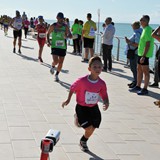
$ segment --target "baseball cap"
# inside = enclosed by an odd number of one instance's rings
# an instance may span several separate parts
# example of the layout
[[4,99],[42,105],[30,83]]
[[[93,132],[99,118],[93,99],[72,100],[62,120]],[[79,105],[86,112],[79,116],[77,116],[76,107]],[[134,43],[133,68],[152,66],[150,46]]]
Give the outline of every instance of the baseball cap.
[[38,16],[38,19],[43,19],[43,16]]
[[60,19],[64,19],[64,14],[61,12],[60,11],[57,15],[57,17],[62,18]]

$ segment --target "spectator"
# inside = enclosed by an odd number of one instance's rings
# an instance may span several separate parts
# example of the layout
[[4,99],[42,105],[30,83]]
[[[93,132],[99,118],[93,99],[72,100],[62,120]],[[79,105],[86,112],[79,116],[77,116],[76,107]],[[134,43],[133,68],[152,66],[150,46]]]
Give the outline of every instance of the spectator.
[[[133,35],[128,39],[126,36],[125,38],[127,45],[127,58],[129,59],[130,67],[131,70],[133,74],[133,79],[132,83],[128,84],[129,88],[134,88],[136,86],[137,82],[137,61],[138,55],[137,53],[138,45],[142,31],[142,28],[140,28],[140,22],[137,21],[132,24],[133,31]],[[132,52],[129,52],[130,51]]]
[[112,56],[113,40],[115,32],[115,27],[111,24],[112,20],[111,16],[110,18],[109,16],[107,19],[106,17],[105,23],[106,25],[105,30],[102,36],[102,42],[103,58],[104,64],[103,71],[107,71],[107,68],[110,72],[112,69]]
[[96,24],[95,22],[91,20],[92,16],[89,12],[87,15],[87,19],[88,21],[84,24],[82,32],[82,39],[83,37],[85,51],[84,56],[84,60],[81,62],[88,62],[88,57],[90,51],[90,57],[93,57],[94,53],[93,45],[94,43],[95,36],[95,32],[97,29]]
[[[137,85],[133,88],[129,90],[132,92],[137,92],[138,95],[147,95],[148,93],[147,87],[148,87],[150,77],[149,70],[149,57],[150,59],[153,55],[154,45],[154,40],[152,36],[151,37],[152,32],[152,28],[149,25],[150,17],[148,15],[144,15],[140,20],[141,26],[143,27],[143,31],[141,36],[140,39],[138,47],[138,57],[137,74]],[[141,90],[141,85],[143,77],[144,74],[144,86]]]
[[74,24],[73,24],[71,29],[72,33],[73,45],[73,53],[76,54],[76,52],[78,56],[80,53],[79,39],[78,35],[79,31],[79,23],[78,19],[75,19]]

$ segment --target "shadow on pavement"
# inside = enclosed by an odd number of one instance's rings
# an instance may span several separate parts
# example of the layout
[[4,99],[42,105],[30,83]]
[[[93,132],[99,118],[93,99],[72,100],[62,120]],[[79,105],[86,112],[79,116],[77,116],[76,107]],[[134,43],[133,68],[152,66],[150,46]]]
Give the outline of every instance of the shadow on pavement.
[[156,99],[160,99],[160,94],[157,94],[160,93],[160,89],[158,88],[157,87],[157,92],[159,93],[155,93],[155,92],[149,90],[149,92],[148,96]]
[[44,66],[50,68],[51,68],[51,65],[47,63],[44,62],[40,64]]
[[23,46],[22,44],[22,48],[31,49],[32,49],[33,51],[34,47]]
[[28,40],[37,41],[36,39],[32,38],[27,38]]
[[63,87],[67,89],[70,89],[71,84],[61,81],[59,81],[59,84]]
[[[115,72],[106,72],[116,76],[127,79],[128,80],[132,81],[133,78],[129,76]],[[123,73],[124,73],[124,72],[123,71]]]
[[94,152],[89,151],[90,152],[85,152],[88,154],[93,157],[89,158],[89,160],[105,160],[93,153]]
[[25,55],[16,53],[16,54],[24,59],[32,61],[38,62],[38,59],[33,58]]

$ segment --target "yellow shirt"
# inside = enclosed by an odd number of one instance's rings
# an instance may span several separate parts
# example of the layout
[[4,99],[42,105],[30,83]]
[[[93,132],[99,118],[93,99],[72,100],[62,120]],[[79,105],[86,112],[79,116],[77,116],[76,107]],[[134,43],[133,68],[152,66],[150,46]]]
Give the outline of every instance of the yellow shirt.
[[93,21],[91,20],[89,21],[88,21],[84,24],[83,29],[84,32],[83,37],[93,39],[95,38],[95,31],[97,30],[96,25],[97,24]]

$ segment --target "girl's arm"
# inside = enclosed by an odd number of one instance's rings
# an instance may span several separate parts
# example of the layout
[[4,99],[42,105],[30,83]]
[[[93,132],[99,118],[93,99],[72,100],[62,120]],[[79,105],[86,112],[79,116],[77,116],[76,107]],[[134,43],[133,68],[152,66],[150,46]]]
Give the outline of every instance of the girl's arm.
[[109,101],[108,98],[104,99],[103,105],[104,103],[103,107],[103,110],[106,111],[107,110],[109,106]]
[[62,104],[63,109],[65,105],[66,107],[69,103],[74,92],[70,90],[70,92],[69,92],[67,100],[62,103]]

